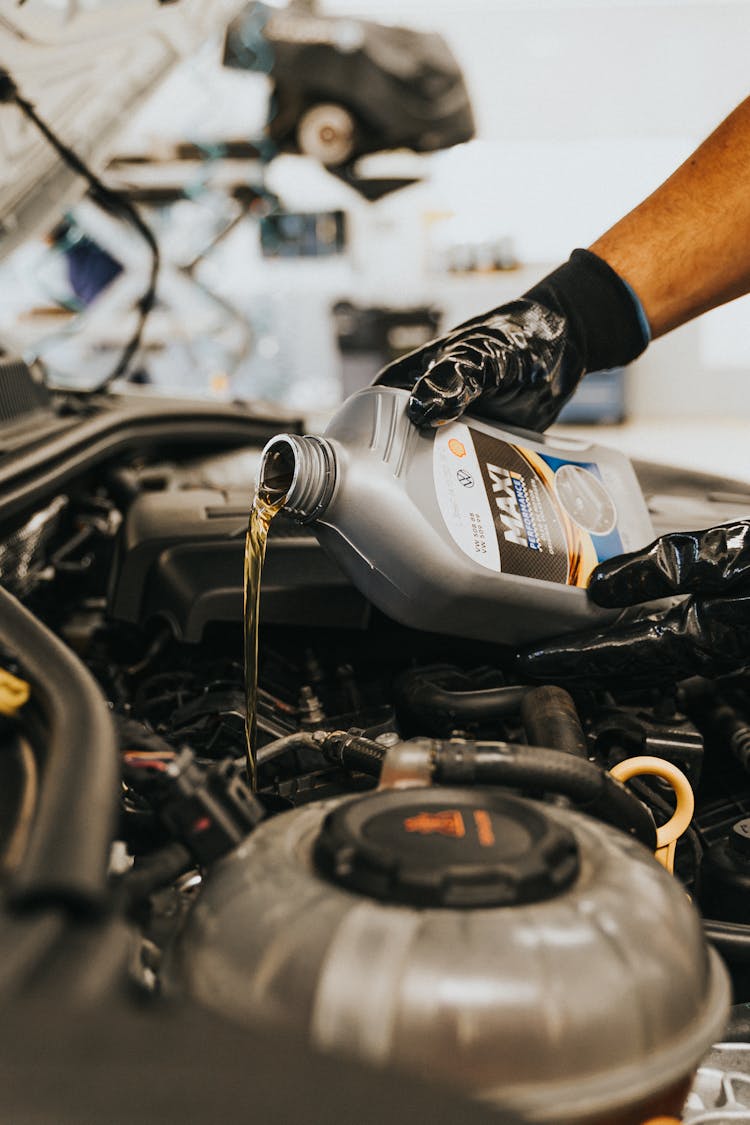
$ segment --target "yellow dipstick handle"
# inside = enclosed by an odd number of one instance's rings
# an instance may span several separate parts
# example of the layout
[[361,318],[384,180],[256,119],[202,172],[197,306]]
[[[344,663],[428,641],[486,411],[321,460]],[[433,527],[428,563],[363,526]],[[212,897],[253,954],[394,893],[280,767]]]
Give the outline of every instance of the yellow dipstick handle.
[[691,785],[684,773],[675,765],[663,759],[651,756],[638,756],[626,760],[618,764],[610,770],[611,776],[623,783],[636,776],[643,775],[657,776],[667,781],[673,788],[676,798],[676,806],[674,814],[668,822],[657,829],[655,857],[668,871],[673,873],[676,843],[690,825],[694,811],[694,796]]
[[0,667],[0,716],[13,717],[28,700],[30,696],[30,687],[28,683],[14,676]]

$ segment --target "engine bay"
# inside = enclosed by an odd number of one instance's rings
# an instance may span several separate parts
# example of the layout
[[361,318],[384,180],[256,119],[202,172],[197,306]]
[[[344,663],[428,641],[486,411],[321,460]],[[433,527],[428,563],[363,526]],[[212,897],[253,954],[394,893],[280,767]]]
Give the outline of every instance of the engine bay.
[[[429,1121],[436,1125],[699,1125],[750,1120],[750,673],[739,605],[720,584],[715,620],[687,582],[653,586],[636,576],[637,600],[603,600],[592,569],[677,530],[676,563],[706,564],[700,543],[718,531],[731,569],[738,543],[720,524],[747,524],[750,484],[631,458],[633,432],[591,441],[590,423],[643,422],[634,342],[654,329],[640,284],[574,250],[572,277],[593,277],[591,325],[576,322],[540,273],[566,225],[566,191],[588,217],[622,184],[606,181],[607,120],[596,125],[596,169],[580,144],[587,122],[565,102],[571,74],[588,73],[597,14],[567,6],[558,45],[555,13],[527,11],[431,11],[411,29],[312,3],[17,1],[1,17],[0,250],[6,280],[0,346],[0,991],[0,1116],[15,1123],[339,1122]],[[655,429],[662,454],[675,421],[695,408],[701,446],[711,417],[731,413],[741,346],[724,327],[659,355],[672,401]],[[510,327],[513,352],[559,354],[559,367],[535,359],[499,414],[463,373],[459,418],[427,377],[460,321],[457,356],[479,356]],[[645,79],[634,99],[631,65],[622,72],[621,103],[669,143],[701,115],[670,116],[663,68],[642,59],[639,74],[658,73],[661,122]],[[677,19],[637,42],[676,42],[691,75],[706,28]],[[570,635],[591,628],[601,641],[566,675],[554,667]],[[526,92],[555,88],[557,120],[523,121]],[[693,661],[681,664],[674,618],[700,619]],[[629,43],[617,4],[601,43]],[[660,643],[626,652],[631,625]],[[525,663],[524,648],[540,641],[544,663]],[[491,345],[479,368],[503,373]],[[594,312],[609,285],[612,311]],[[587,369],[581,393],[557,412]]]
[[[750,1000],[747,829],[750,813],[750,681],[744,671],[713,681],[656,682],[645,687],[623,682],[572,691],[518,681],[510,649],[413,630],[386,619],[353,588],[308,531],[281,517],[272,526],[262,587],[256,792],[246,775],[241,556],[259,450],[269,434],[297,423],[227,408],[181,416],[180,436],[168,428],[185,404],[61,397],[36,409],[38,422],[64,427],[55,469],[28,438],[28,411],[8,421],[8,496],[0,562],[6,595],[79,667],[106,706],[93,727],[79,710],[77,741],[97,741],[110,723],[119,798],[99,829],[104,874],[77,883],[61,856],[76,856],[78,826],[90,815],[101,746],[91,744],[86,786],[77,785],[75,755],[60,754],[51,699],[61,682],[59,664],[31,665],[9,619],[3,627],[5,782],[1,826],[10,915],[18,903],[99,914],[104,897],[125,923],[126,976],[139,993],[157,1003],[185,992],[223,1018],[268,1028],[297,1024],[313,990],[335,989],[329,960],[317,982],[305,976],[320,953],[316,910],[333,911],[332,882],[345,881],[335,893],[384,913],[372,933],[361,934],[349,988],[371,967],[406,956],[387,919],[455,914],[461,935],[443,942],[458,959],[473,919],[502,909],[541,910],[568,885],[564,860],[544,843],[539,876],[518,882],[514,855],[496,853],[495,843],[543,819],[552,833],[559,818],[576,837],[584,873],[589,824],[604,834],[594,850],[620,843],[619,871],[673,814],[672,791],[657,777],[631,780],[624,800],[594,794],[610,769],[636,756],[654,756],[681,769],[695,794],[695,814],[677,846],[673,875],[654,894],[674,898],[633,904],[631,914],[663,934],[665,961],[690,962],[702,940],[679,915],[688,894],[704,915],[703,929],[730,966],[735,1007],[728,1036],[746,1040],[743,1004]],[[730,518],[747,502],[743,487],[652,465],[636,466],[657,529]],[[408,846],[438,847],[439,856],[392,857],[388,832],[374,861],[369,829],[356,829],[368,855],[353,862],[349,844],[313,845],[311,832],[326,834],[329,818],[409,797],[435,791],[436,808],[410,805],[398,823],[416,825]],[[384,1045],[362,1047],[346,1003],[333,1032],[322,1018],[312,1045],[389,1066]],[[475,832],[478,854],[456,867],[439,849]],[[624,943],[631,990],[639,987],[638,947],[647,937],[636,928]],[[315,887],[301,890],[278,857],[303,855]],[[552,1097],[537,1074],[532,1120],[549,1120]],[[588,1007],[578,983],[560,1010],[584,1018]],[[462,1012],[471,1007],[471,982],[460,973],[453,982]],[[530,1005],[539,1016],[555,991],[546,975]],[[476,872],[492,853],[492,892],[486,902]],[[105,426],[118,438],[95,450],[88,434]],[[443,871],[437,900],[423,882],[426,869]],[[647,971],[641,985],[653,1008],[658,987]],[[37,837],[49,830],[56,841],[52,863]],[[606,925],[611,904],[596,909],[596,932]],[[433,965],[437,993],[452,977]],[[485,1091],[494,1084],[492,1066],[476,1080]],[[27,473],[19,479],[19,444],[28,452]],[[608,1024],[619,1007],[613,996],[603,1009]],[[432,1082],[431,1066],[418,1062],[411,1068]],[[695,1015],[675,1008],[680,1027]],[[236,973],[248,984],[242,1001]]]

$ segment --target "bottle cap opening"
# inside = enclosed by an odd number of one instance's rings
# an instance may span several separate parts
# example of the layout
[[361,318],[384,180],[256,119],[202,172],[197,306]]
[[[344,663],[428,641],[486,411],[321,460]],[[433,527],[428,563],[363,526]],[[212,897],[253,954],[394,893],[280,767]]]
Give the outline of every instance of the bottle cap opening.
[[261,491],[270,498],[286,497],[292,488],[298,468],[298,463],[292,443],[284,434],[273,439],[263,451],[259,471],[258,485]]
[[270,501],[277,501],[283,496],[283,510],[294,519],[304,523],[313,521],[322,513],[332,497],[336,478],[334,453],[329,443],[323,438],[282,434],[270,440],[262,452],[258,475],[258,489]]

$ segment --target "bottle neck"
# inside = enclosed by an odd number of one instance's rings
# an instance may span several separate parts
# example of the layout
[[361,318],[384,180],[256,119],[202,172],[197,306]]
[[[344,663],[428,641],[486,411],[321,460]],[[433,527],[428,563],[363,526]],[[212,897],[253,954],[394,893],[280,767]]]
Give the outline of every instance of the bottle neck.
[[284,496],[282,510],[298,522],[307,523],[314,521],[322,514],[332,497],[336,480],[336,457],[330,444],[325,438],[281,434],[270,440],[262,451],[258,477],[258,487],[271,502]]

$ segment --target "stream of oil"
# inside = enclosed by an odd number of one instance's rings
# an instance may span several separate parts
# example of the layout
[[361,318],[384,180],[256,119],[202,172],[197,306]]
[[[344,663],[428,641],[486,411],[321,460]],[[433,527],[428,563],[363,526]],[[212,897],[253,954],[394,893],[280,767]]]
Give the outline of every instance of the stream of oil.
[[252,788],[256,789],[257,709],[258,679],[258,641],[261,579],[269,529],[272,520],[283,506],[285,494],[276,492],[265,492],[259,488],[256,492],[251,509],[245,543],[244,570],[244,666],[246,706],[245,728],[248,777]]

